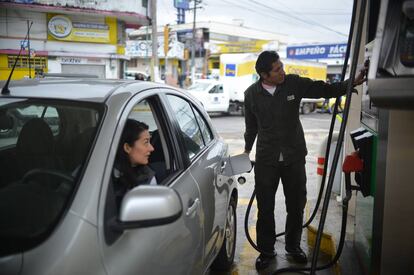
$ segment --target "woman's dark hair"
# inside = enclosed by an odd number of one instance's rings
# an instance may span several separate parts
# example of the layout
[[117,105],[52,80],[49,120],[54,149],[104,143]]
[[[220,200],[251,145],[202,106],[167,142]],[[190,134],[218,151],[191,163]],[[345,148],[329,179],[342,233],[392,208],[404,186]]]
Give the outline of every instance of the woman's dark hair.
[[269,74],[269,73],[272,69],[272,65],[273,63],[278,61],[279,60],[279,56],[277,52],[275,51],[264,51],[258,56],[255,67],[256,71],[260,78],[262,78],[260,73],[264,73]]
[[130,162],[128,154],[124,150],[124,144],[127,143],[132,147],[134,145],[135,141],[139,139],[142,132],[149,129],[148,125],[142,122],[137,121],[132,119],[128,119],[125,125],[121,138],[118,148],[117,157],[117,161],[118,167],[123,175],[128,178],[132,177],[134,173]]
[[124,143],[128,143],[131,147],[132,146],[134,145],[135,141],[139,139],[141,133],[149,129],[148,125],[142,122],[136,120],[130,119],[128,119],[126,123],[121,137],[120,146],[123,150],[123,147]]

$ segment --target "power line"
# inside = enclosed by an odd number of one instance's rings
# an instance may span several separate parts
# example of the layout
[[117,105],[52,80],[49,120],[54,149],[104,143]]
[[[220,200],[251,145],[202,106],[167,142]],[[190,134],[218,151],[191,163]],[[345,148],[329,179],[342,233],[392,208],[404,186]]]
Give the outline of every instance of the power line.
[[284,11],[261,3],[254,0],[249,0],[259,6],[261,6],[276,12],[280,13],[284,15],[305,23],[308,24],[319,26],[319,27],[330,31],[345,37],[348,35],[330,28],[319,23],[315,21],[311,20],[306,20],[302,18],[295,16],[289,13]]
[[257,10],[255,10],[246,6],[242,6],[234,2],[231,2],[227,0],[221,0],[221,2],[224,2],[229,4],[233,6],[236,6],[243,9],[244,10],[248,10],[252,12],[261,14],[274,19],[279,21],[287,23],[291,23],[291,21],[282,20],[281,18],[270,15],[263,12],[261,12]]

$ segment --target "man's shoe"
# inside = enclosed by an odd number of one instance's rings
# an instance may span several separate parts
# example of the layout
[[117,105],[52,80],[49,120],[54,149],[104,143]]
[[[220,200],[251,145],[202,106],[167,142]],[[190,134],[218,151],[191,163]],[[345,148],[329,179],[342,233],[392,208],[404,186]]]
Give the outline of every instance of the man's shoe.
[[286,249],[287,253],[285,254],[294,261],[298,263],[307,263],[307,257],[304,251],[299,247],[292,249]]
[[270,256],[262,254],[259,255],[256,260],[255,266],[257,270],[262,270],[268,267],[273,260],[276,255],[276,253],[273,254],[275,254],[274,256]]

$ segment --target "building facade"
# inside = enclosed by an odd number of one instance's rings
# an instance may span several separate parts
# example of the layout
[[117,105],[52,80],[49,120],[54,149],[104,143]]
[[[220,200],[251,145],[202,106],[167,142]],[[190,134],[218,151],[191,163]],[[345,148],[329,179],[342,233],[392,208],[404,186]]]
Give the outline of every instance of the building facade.
[[[192,64],[194,62],[195,71],[195,78],[204,78],[212,74],[218,74],[220,61],[220,55],[223,53],[240,53],[259,52],[265,49],[269,49],[278,50],[281,45],[286,45],[287,35],[263,31],[246,27],[239,25],[214,22],[196,22],[195,32],[193,37],[193,23],[169,25],[169,33],[173,35],[173,43],[169,45],[169,49],[166,62],[163,45],[165,30],[165,26],[158,26],[158,55],[160,58],[160,70],[161,74],[169,75],[180,82],[184,79],[189,80]],[[132,58],[128,63],[128,69],[142,71],[149,71],[151,52],[145,49],[151,48],[146,41],[152,41],[151,32],[145,28],[140,29],[129,33],[129,41],[126,43],[132,46],[127,47],[127,53]],[[193,44],[194,46],[194,61],[191,56]],[[135,49],[141,49],[140,54],[136,54]],[[176,48],[180,49],[179,54],[172,49]]]
[[129,58],[125,53],[126,39],[125,28],[139,28],[144,25],[148,25],[147,9],[148,1],[142,0],[94,1],[54,0],[18,0],[16,1],[0,1],[0,80],[7,79],[15,62],[16,68],[11,79],[20,79],[26,77],[33,77],[37,74],[55,73],[93,75],[103,78],[122,78],[124,74],[125,63]]

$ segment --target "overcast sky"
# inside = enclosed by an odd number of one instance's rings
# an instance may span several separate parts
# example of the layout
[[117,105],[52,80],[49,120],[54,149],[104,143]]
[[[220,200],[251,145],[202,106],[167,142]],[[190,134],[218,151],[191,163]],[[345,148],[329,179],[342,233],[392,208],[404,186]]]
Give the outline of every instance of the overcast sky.
[[[289,43],[335,43],[346,42],[349,29],[353,0],[202,0],[202,9],[198,9],[196,13],[197,17],[196,21],[213,21],[226,23],[239,22],[243,22],[244,26],[276,33],[280,33],[289,35]],[[176,20],[176,10],[173,6],[173,0],[157,0],[158,6],[157,20],[158,25],[163,25],[168,23],[175,24]],[[192,11],[186,11],[186,23],[193,22],[193,15]]]

